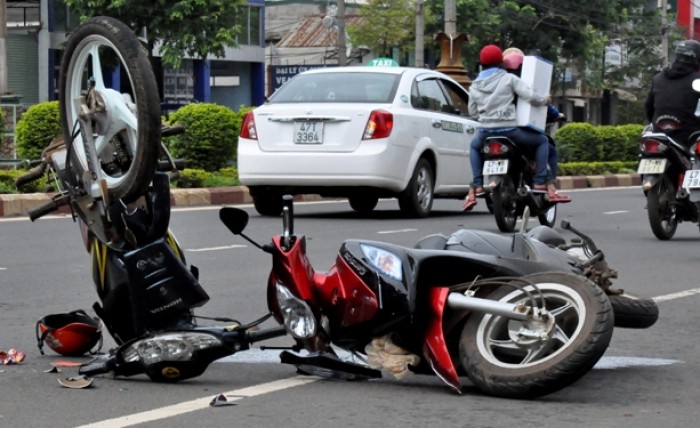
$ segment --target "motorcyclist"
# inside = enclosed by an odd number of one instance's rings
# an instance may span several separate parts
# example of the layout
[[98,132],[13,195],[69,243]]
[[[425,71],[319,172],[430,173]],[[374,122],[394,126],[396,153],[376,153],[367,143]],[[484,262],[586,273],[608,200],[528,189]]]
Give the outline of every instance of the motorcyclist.
[[[538,106],[545,106],[549,98],[535,93],[533,89],[518,77],[506,71],[503,67],[503,54],[501,48],[492,44],[481,49],[480,56],[482,70],[469,88],[469,114],[480,122],[481,129],[470,145],[470,160],[473,176],[473,181],[463,207],[463,211],[469,211],[477,204],[476,196],[484,192],[482,171],[483,167],[483,160],[481,153],[483,142],[489,135],[496,134],[507,136],[520,145],[534,149],[535,154],[536,172],[533,178],[535,191],[548,191],[546,182],[547,178],[548,140],[544,134],[527,131],[517,127],[515,106],[514,101],[516,96]],[[560,202],[562,197],[554,192],[547,192],[551,201]]]
[[700,93],[691,90],[693,80],[700,78],[700,42],[693,40],[684,40],[679,43],[675,50],[676,57],[671,66],[664,69],[655,75],[652,79],[645,105],[646,116],[656,131],[661,131],[656,124],[661,119],[672,119],[678,121],[681,125],[678,129],[662,131],[678,142],[685,145],[693,144],[687,140],[690,134],[700,129],[700,118],[696,117],[695,113],[700,97]]
[[[504,55],[503,64],[505,69],[509,72],[514,74],[519,77],[521,76],[522,66],[524,58],[524,54],[519,48],[509,48],[504,51]],[[552,139],[548,138],[549,146],[548,150],[549,154],[548,159],[549,172],[547,182],[548,192],[556,192],[555,184],[558,165],[558,153]],[[552,103],[547,103],[547,123],[552,123],[563,120],[564,116]],[[567,195],[560,195],[561,202],[570,202],[570,197]],[[532,132],[540,132],[530,128],[525,129]]]

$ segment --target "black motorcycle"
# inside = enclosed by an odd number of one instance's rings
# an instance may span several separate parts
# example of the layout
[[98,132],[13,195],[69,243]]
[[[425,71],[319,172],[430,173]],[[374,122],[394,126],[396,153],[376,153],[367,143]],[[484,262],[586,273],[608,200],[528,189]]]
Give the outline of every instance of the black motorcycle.
[[654,127],[648,126],[644,131],[641,138],[639,161],[637,173],[641,175],[642,187],[647,200],[647,210],[649,222],[653,233],[659,240],[668,240],[674,237],[679,222],[688,221],[698,224],[699,216],[698,203],[690,197],[689,186],[698,185],[693,181],[698,171],[693,172],[693,165],[696,161],[695,149],[700,138],[700,131],[691,135],[687,144],[682,144],[676,141],[669,135],[681,126],[678,120],[673,118],[663,118],[658,120]]

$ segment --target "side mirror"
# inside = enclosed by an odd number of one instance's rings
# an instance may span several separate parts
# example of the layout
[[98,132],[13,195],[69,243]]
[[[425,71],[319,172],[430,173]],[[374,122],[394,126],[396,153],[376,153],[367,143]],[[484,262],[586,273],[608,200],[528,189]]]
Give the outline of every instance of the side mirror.
[[692,83],[692,89],[697,92],[700,92],[700,79],[695,79]]

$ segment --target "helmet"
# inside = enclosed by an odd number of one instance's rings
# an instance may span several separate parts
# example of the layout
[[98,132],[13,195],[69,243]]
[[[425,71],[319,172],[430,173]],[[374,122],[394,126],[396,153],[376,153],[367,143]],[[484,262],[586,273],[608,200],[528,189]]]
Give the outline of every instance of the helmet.
[[504,58],[509,55],[514,53],[524,56],[524,55],[523,51],[516,47],[511,47],[504,50],[503,53]]
[[504,51],[504,57],[503,62],[505,70],[517,70],[521,66],[523,62],[524,56],[520,50],[506,54]]
[[480,63],[484,66],[491,66],[500,64],[503,60],[503,54],[501,49],[496,45],[491,44],[483,47],[480,53]]
[[43,344],[45,343],[54,351],[59,354],[66,356],[80,356],[90,351],[98,342],[101,348],[102,340],[101,325],[99,320],[90,316],[82,310],[76,310],[68,313],[56,314],[44,316],[37,322],[36,331],[38,346],[41,353],[43,355]]
[[693,40],[684,40],[679,43],[676,47],[675,52],[676,57],[676,61],[679,61],[694,64],[700,62],[700,42]]

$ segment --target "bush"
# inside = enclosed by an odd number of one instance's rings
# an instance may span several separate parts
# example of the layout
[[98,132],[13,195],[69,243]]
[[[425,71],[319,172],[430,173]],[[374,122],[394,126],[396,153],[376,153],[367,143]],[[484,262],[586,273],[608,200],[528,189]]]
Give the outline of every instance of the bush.
[[23,113],[16,126],[15,132],[17,153],[20,158],[27,160],[39,159],[42,151],[53,139],[60,136],[62,132],[61,130],[58,101],[48,101],[31,106],[28,110]]
[[631,161],[636,161],[638,158],[640,146],[641,135],[645,126],[641,124],[627,124],[618,126],[623,136],[622,149],[623,158],[620,160]]
[[168,138],[166,143],[174,157],[184,159],[188,168],[209,171],[217,171],[235,159],[237,143],[240,126],[240,119],[232,110],[224,106],[208,103],[193,103],[182,107],[170,115],[168,124],[181,123],[187,131],[180,135]]
[[16,179],[22,174],[26,173],[26,170],[21,170],[0,170],[0,194],[34,193],[40,192],[53,191],[53,189],[49,189],[46,179],[43,177],[30,183],[28,183],[18,188],[14,184]]
[[623,173],[635,173],[638,161],[615,161],[611,162],[579,162],[559,163],[559,176],[572,176],[595,175],[603,175]]
[[201,169],[185,168],[178,175],[173,181],[177,188],[199,188],[203,187],[203,182],[207,179],[208,175],[207,171]]
[[598,144],[598,137],[593,125],[586,123],[569,123],[558,129],[554,137],[559,154],[559,158],[560,162],[572,162],[577,161],[590,162],[603,160],[603,156],[602,145]]

